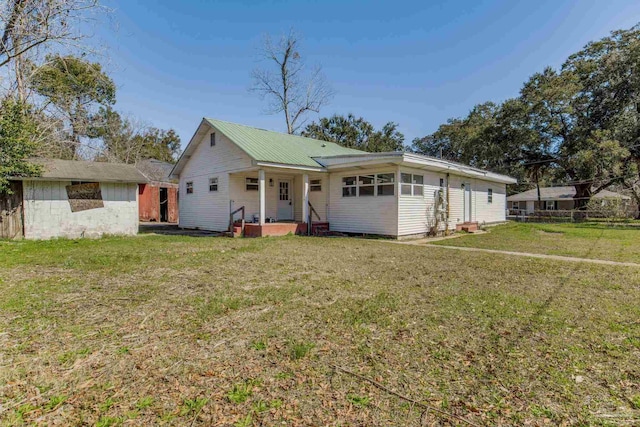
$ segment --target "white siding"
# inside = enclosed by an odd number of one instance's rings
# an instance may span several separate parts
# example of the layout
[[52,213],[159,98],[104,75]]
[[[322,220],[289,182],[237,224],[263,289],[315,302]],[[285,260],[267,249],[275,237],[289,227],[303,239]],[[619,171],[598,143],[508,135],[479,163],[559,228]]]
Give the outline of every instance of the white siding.
[[328,217],[331,230],[339,232],[373,234],[396,236],[398,232],[398,209],[397,198],[398,186],[396,182],[395,196],[351,197],[342,197],[342,177],[377,173],[396,173],[397,169],[382,168],[378,169],[362,170],[329,174],[329,208]]
[[[505,220],[506,196],[506,186],[503,184],[468,178],[449,174],[449,228],[454,229],[456,225],[464,222],[464,190],[461,185],[471,185],[471,194],[472,220],[481,223],[493,223]],[[446,173],[401,167],[399,172],[424,175],[424,193],[422,197],[399,195],[398,200],[398,236],[413,235],[427,233],[435,223],[435,196],[439,188],[439,182],[441,178],[446,181]],[[488,188],[493,190],[493,203],[488,203]],[[441,230],[445,227],[441,225]]]
[[[439,183],[441,178],[446,180],[446,174],[441,173],[402,167],[399,172],[420,175],[424,176],[424,181],[423,196],[412,196],[399,194],[398,207],[398,235],[402,236],[427,233],[431,227],[435,225],[435,199],[436,193],[440,188]],[[438,229],[444,229],[444,223]]]
[[[491,223],[502,222],[506,220],[506,185],[500,183],[490,182],[482,180],[472,180],[473,200],[473,220],[481,224],[486,223]],[[492,189],[493,195],[491,204],[488,201],[488,189]]]
[[[210,133],[207,133],[198,144],[180,175],[179,223],[181,227],[218,231],[226,231],[229,225],[230,203],[230,191],[229,172],[251,167],[251,159],[233,143],[220,133],[216,133],[216,146],[210,147]],[[209,181],[210,177],[218,177],[218,192],[209,192]],[[194,193],[186,194],[186,182],[193,182]],[[255,193],[257,204],[257,191]]]
[[134,235],[138,233],[138,185],[134,183],[127,184],[111,183],[100,183],[104,207],[76,212],[72,212],[69,203],[66,188],[72,182],[38,181],[24,181],[24,225],[25,239],[46,239],[60,237],[69,238],[92,237],[99,237],[105,234]]

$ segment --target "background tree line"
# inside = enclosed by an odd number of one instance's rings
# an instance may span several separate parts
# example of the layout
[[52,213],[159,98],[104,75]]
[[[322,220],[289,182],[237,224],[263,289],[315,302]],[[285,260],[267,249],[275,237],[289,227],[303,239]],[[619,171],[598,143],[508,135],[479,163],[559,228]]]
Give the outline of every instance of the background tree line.
[[162,130],[147,126],[133,118],[126,117],[114,109],[116,102],[116,86],[99,62],[90,58],[101,58],[87,43],[89,25],[109,11],[96,0],[1,0],[0,5],[0,75],[2,83],[0,90],[0,192],[7,190],[7,177],[39,174],[38,168],[27,161],[32,157],[39,157],[133,163],[145,158],[154,158],[173,163],[180,150],[180,139],[174,130]]
[[515,192],[539,185],[561,184],[574,186],[576,191],[574,202],[576,208],[585,208],[594,193],[612,186],[626,189],[640,204],[640,24],[630,29],[611,32],[610,36],[588,44],[580,51],[570,56],[558,70],[549,67],[533,75],[524,84],[518,97],[497,104],[489,102],[475,106],[466,117],[447,120],[435,133],[413,140],[411,151],[434,156],[438,156],[511,175],[519,179],[520,185],[509,190]]

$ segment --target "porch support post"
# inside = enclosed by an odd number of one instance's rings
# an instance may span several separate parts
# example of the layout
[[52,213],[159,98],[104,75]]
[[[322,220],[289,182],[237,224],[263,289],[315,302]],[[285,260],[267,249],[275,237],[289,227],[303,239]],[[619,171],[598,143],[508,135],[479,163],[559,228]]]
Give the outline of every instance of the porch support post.
[[266,221],[266,193],[265,172],[262,168],[258,171],[259,191],[259,224],[264,225]]
[[302,222],[309,222],[309,178],[308,174],[303,174],[302,179]]

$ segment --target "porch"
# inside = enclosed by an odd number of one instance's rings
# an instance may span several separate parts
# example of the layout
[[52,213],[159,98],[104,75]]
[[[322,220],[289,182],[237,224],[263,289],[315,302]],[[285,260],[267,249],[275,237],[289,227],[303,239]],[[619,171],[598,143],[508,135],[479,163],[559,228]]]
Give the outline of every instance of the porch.
[[[314,235],[325,234],[330,230],[327,220],[327,203],[326,174],[315,171],[303,171],[287,168],[262,168],[229,174],[230,209],[230,229],[235,236],[241,234],[247,237],[280,236],[290,234],[310,234]],[[244,221],[244,229],[241,228]],[[311,223],[311,227],[306,226]]]

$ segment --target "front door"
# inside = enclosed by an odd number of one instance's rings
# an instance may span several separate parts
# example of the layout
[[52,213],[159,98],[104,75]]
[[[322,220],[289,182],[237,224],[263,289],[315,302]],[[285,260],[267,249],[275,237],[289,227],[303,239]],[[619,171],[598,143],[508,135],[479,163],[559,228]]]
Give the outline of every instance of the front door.
[[291,180],[279,180],[278,204],[277,205],[277,220],[293,220],[293,196],[291,192]]
[[464,222],[470,222],[473,220],[471,219],[472,215],[471,184],[466,182],[463,186],[464,202],[463,200],[464,212]]

